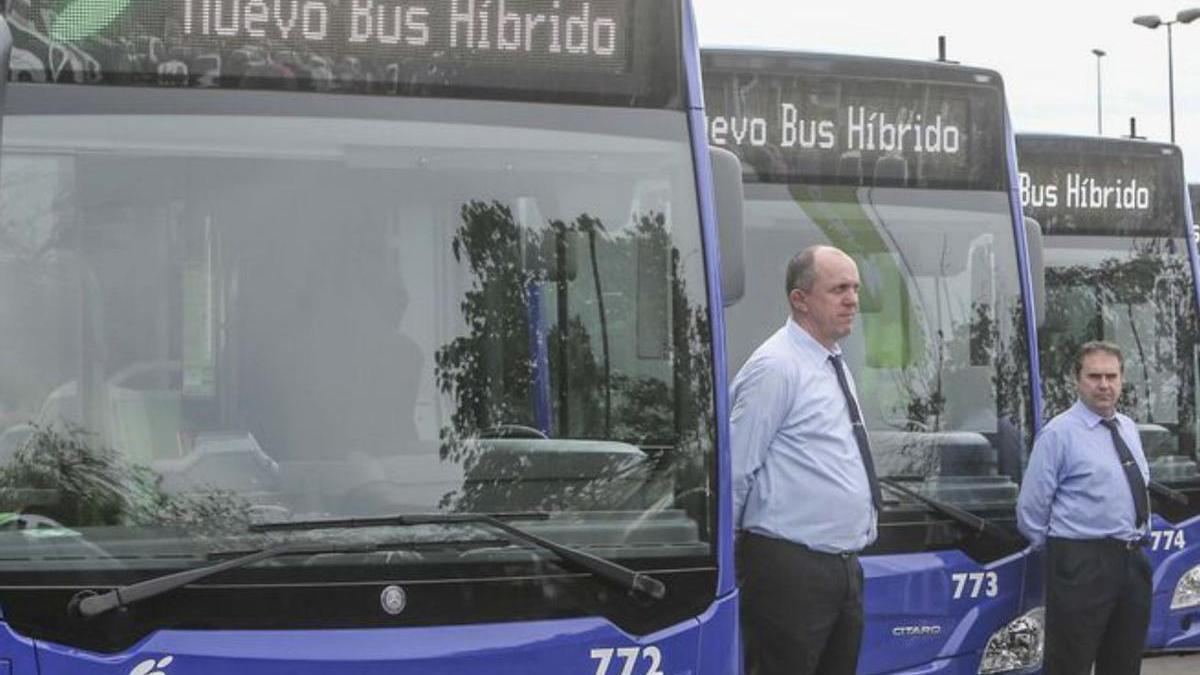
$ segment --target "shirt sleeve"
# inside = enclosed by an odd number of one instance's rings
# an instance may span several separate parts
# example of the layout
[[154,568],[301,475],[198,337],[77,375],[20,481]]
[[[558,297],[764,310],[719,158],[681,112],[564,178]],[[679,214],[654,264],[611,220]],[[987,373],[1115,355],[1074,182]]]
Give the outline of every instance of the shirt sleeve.
[[1017,523],[1019,529],[1035,548],[1043,548],[1048,534],[1052,503],[1058,482],[1058,470],[1061,459],[1061,449],[1058,434],[1053,430],[1047,430],[1037,436],[1030,458],[1029,464],[1022,480],[1017,507]]
[[756,476],[766,459],[769,446],[782,424],[788,409],[792,391],[785,364],[774,362],[770,359],[751,359],[735,377],[731,393],[732,407],[730,419],[730,429],[734,511],[733,522],[735,530],[742,530],[745,506]]

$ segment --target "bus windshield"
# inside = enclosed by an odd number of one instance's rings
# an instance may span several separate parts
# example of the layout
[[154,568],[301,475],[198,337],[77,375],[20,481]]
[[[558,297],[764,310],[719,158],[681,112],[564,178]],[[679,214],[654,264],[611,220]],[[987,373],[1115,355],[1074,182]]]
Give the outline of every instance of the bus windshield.
[[[1022,465],[1032,431],[1028,354],[1011,205],[1006,190],[1000,91],[993,86],[929,81],[936,78],[886,79],[886,67],[874,63],[874,76],[838,71],[854,64],[847,60],[791,73],[766,68],[761,72],[722,71],[720,52],[709,54],[706,81],[710,137],[741,153],[746,186],[746,256],[758,272],[747,274],[745,296],[727,311],[731,379],[756,347],[788,320],[784,273],[789,259],[811,244],[837,245],[856,260],[862,280],[859,318],[841,345],[854,376],[879,476],[898,481],[928,497],[1011,525]],[[977,559],[995,559],[1012,546],[981,546],[954,528],[927,528],[918,505],[887,490],[875,554],[964,547]]]
[[[409,119],[130,115],[9,115],[5,127],[1,195],[6,213],[0,245],[3,411],[4,510],[45,516],[93,540],[115,526],[126,547],[141,536],[160,559],[164,537],[191,551],[193,529],[237,532],[247,521],[437,511],[561,513],[564,537],[614,556],[707,556],[712,444],[710,349],[694,186],[685,131],[674,124],[675,113],[612,111],[608,133],[571,131],[576,111],[515,104],[461,124],[435,121],[438,104]],[[6,546],[5,567],[34,564]]]
[[1171,146],[1130,141],[1018,135],[1022,198],[1027,213],[1039,222],[1044,235],[1047,299],[1046,320],[1039,333],[1042,378],[1047,417],[1062,412],[1076,400],[1073,370],[1077,346],[1088,340],[1107,340],[1120,345],[1124,355],[1124,383],[1119,408],[1137,422],[1153,479],[1170,485],[1200,487],[1197,465],[1196,363],[1197,349],[1196,301],[1187,243],[1186,197],[1181,154]]
[[[97,568],[141,571],[202,564],[215,555],[271,543],[249,525],[395,514],[505,513],[554,541],[641,566],[712,567],[715,432],[710,334],[693,152],[684,105],[680,3],[596,0],[431,3],[357,1],[60,3],[47,0],[5,0],[14,43],[0,178],[0,334],[0,569],[60,574],[64,584]],[[526,554],[495,544],[495,534],[463,526],[399,528],[417,546],[453,539],[433,553],[371,558],[374,562],[511,564]],[[274,566],[307,566],[312,560],[284,556]],[[351,536],[315,531],[294,537]]]
[[[695,616],[716,594],[716,420],[713,355],[694,139],[689,131],[683,56],[685,3],[642,0],[530,0],[397,3],[365,0],[59,2],[55,0],[5,0],[14,42],[0,153],[0,562],[6,590],[5,619],[29,636],[98,650],[122,650],[162,627],[325,628],[421,626],[598,616],[642,635]],[[279,546],[285,552],[129,609],[104,625],[65,622],[67,603],[82,588],[111,589]],[[667,588],[654,613],[594,572],[596,568],[643,571]],[[377,608],[383,578],[424,598],[401,618],[362,610],[363,595]]]

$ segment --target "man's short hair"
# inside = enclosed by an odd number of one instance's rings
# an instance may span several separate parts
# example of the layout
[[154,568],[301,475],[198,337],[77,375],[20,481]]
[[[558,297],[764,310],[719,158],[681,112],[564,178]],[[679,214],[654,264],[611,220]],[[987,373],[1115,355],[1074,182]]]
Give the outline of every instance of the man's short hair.
[[791,291],[796,289],[808,291],[812,288],[816,278],[816,272],[815,257],[817,250],[824,247],[820,245],[814,245],[806,248],[792,258],[787,265],[785,282],[786,284],[785,293],[790,295]]
[[1117,358],[1120,370],[1123,374],[1123,354],[1120,346],[1112,342],[1104,341],[1089,341],[1080,346],[1077,355],[1074,366],[1074,376],[1078,378],[1082,370],[1084,360],[1088,356],[1094,353],[1107,353]]

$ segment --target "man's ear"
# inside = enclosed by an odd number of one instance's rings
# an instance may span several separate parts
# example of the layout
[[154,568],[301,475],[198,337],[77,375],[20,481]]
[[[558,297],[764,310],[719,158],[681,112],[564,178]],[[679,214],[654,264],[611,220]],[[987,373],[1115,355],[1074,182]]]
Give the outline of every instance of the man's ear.
[[789,303],[793,311],[807,312],[807,307],[805,293],[798,289],[794,289],[789,292]]

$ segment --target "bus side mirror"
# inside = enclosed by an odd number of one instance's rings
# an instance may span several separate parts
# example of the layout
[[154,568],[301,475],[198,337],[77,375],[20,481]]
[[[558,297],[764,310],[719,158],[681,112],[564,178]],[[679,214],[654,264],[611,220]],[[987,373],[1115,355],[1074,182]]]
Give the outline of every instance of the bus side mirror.
[[744,255],[743,188],[741,162],[735,154],[726,150],[710,146],[709,150],[714,186],[714,196],[716,208],[718,240],[720,249],[721,269],[721,280],[724,306],[731,306],[741,299],[745,292]]
[[1033,291],[1034,314],[1037,328],[1041,328],[1044,324],[1046,313],[1045,275],[1043,252],[1043,239],[1041,227],[1037,220],[1026,216],[1024,221],[1030,277]]

